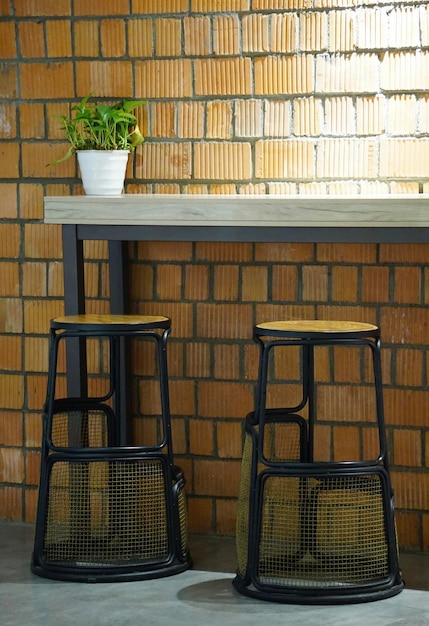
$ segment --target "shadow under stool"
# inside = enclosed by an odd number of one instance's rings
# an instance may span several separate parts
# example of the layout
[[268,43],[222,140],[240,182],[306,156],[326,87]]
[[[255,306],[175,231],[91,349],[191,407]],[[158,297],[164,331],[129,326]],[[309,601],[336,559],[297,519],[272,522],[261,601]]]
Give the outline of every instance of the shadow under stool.
[[[174,464],[171,432],[166,341],[172,325],[169,318],[160,316],[95,315],[78,315],[58,318],[51,321],[48,377],[46,400],[44,409],[39,494],[31,569],[38,576],[69,581],[98,582],[139,580],[173,575],[189,568],[191,564],[188,550],[186,506],[182,470]],[[120,380],[125,367],[124,356],[129,348],[133,349],[140,366],[147,374],[156,414],[141,419],[143,445],[133,445],[123,440],[123,403]],[[64,385],[64,354],[77,341],[84,352],[96,357],[89,369],[101,372],[90,376],[85,372],[81,395],[77,397],[62,397],[59,391]],[[142,403],[148,402],[139,393],[135,386],[134,393]]]
[[238,567],[233,583],[236,590],[245,595],[271,601],[307,604],[332,604],[373,601],[396,595],[404,588],[399,568],[392,488],[388,465],[382,389],[379,327],[366,323],[309,320],[305,321],[281,321],[256,324],[252,337],[260,347],[259,368],[254,411],[247,416],[238,502],[236,539]]

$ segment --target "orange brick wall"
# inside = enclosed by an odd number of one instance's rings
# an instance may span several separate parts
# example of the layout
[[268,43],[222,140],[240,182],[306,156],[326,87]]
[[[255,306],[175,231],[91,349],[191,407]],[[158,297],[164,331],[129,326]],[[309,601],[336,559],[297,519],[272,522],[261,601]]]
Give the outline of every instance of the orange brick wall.
[[[34,521],[36,502],[42,408],[46,384],[48,319],[63,311],[61,228],[43,224],[43,195],[82,194],[74,159],[52,168],[45,165],[63,154],[65,147],[55,115],[66,113],[69,103],[90,92],[104,98],[129,97],[148,98],[149,104],[138,113],[147,139],[135,154],[128,171],[128,193],[429,193],[429,8],[421,1],[356,6],[351,0],[92,0],[0,0],[0,365],[0,519]],[[241,451],[242,419],[252,407],[256,370],[256,349],[250,339],[254,321],[289,316],[350,318],[380,323],[383,331],[386,413],[401,546],[429,551],[429,347],[429,246],[362,245],[163,243],[130,243],[131,307],[139,311],[170,314],[174,327],[170,342],[171,400],[176,453],[188,481],[190,530],[233,535]],[[109,292],[105,242],[85,244],[88,311],[107,311]],[[352,426],[324,425],[319,437],[336,451],[356,436]],[[355,370],[337,365],[337,374],[345,384]],[[90,367],[97,371],[97,354],[93,354]],[[138,434],[142,418],[135,416],[135,430]]]

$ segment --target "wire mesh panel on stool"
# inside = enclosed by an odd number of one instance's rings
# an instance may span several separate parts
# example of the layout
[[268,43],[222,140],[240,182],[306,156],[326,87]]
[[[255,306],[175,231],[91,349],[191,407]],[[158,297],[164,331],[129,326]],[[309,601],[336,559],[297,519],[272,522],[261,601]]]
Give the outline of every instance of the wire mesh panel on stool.
[[[169,318],[159,316],[82,315],[59,318],[51,321],[49,366],[46,401],[44,413],[41,468],[32,571],[40,576],[70,581],[122,581],[161,577],[178,573],[190,567],[187,540],[187,523],[183,473],[174,463],[170,419],[166,342],[171,326]],[[121,401],[119,384],[121,344],[125,338],[154,346],[160,412],[154,420],[156,428],[151,428],[151,441],[132,445],[121,443],[119,422],[127,417],[120,414]],[[75,340],[98,341],[106,358],[106,383],[100,394],[85,393],[85,397],[58,397],[58,371],[64,345]],[[98,376],[91,386],[100,391]]]
[[233,584],[240,593],[271,601],[298,603],[338,603],[370,601],[389,597],[400,592],[403,587],[398,561],[392,490],[388,465],[382,390],[379,329],[370,323],[307,321],[275,322],[255,325],[253,337],[260,347],[258,382],[254,411],[247,416],[246,422],[237,518],[237,545],[238,569]]

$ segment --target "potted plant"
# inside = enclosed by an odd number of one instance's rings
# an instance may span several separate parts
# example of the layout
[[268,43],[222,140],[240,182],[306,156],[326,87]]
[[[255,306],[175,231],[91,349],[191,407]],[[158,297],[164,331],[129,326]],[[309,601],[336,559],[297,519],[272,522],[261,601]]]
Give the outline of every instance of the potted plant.
[[66,138],[71,145],[66,155],[52,164],[57,164],[67,160],[76,152],[80,169],[83,185],[87,195],[118,195],[122,193],[129,153],[145,140],[139,128],[136,117],[133,111],[147,102],[142,100],[122,100],[113,104],[95,103],[88,102],[91,96],[86,96],[77,104],[71,107],[71,116],[57,116],[62,120]]

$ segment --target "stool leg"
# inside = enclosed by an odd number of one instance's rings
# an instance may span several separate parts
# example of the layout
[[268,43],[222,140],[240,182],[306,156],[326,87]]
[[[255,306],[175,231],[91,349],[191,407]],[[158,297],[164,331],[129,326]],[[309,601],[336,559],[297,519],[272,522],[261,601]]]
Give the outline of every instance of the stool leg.
[[382,463],[388,472],[387,445],[384,415],[384,405],[382,379],[381,356],[381,346],[380,337],[374,342],[369,343],[372,351],[374,376],[376,399],[376,408],[380,448],[377,462]]
[[[289,345],[302,345],[302,343],[290,342],[285,343],[277,341],[265,343],[260,337],[256,336],[254,340],[258,345],[260,350],[258,370],[258,378],[256,387],[255,408],[255,416],[259,414],[261,408],[266,406],[266,392],[269,364],[269,352],[277,345],[282,345],[287,347]],[[303,344],[303,367],[302,396],[301,400],[296,406],[283,408],[284,413],[294,413],[300,411],[305,407],[312,392],[313,372],[312,346],[306,342]]]
[[58,344],[59,339],[56,335],[56,331],[52,329],[50,330],[49,345],[48,370],[47,387],[45,405],[45,412],[52,412],[55,395],[56,380],[57,366]]
[[115,440],[113,445],[119,446],[127,444],[126,435],[124,439],[124,430],[126,434],[126,426],[122,426],[122,422],[126,422],[126,412],[123,411],[122,400],[122,389],[120,383],[121,368],[124,363],[122,358],[123,354],[122,337],[110,337],[110,382],[111,392],[114,398],[115,428]]
[[[306,429],[307,436],[304,456],[310,462],[313,460],[314,442],[315,399],[314,378],[314,346],[309,342],[305,340],[302,342],[290,344],[302,346],[302,395],[301,400],[297,405],[292,407],[288,406],[281,409],[270,409],[284,413],[285,418],[290,415],[302,410],[307,406],[308,414],[308,429]],[[271,352],[275,346],[282,345],[288,347],[288,343],[274,342],[265,342],[258,337],[254,337],[255,342],[258,344],[260,352],[259,356],[258,377],[255,399],[255,406],[254,417],[255,423],[259,424],[260,430],[259,439],[259,449],[262,460],[263,457],[263,446],[264,430],[267,410],[266,401],[268,378],[269,360]]]
[[259,354],[258,377],[255,400],[255,417],[256,421],[259,421],[259,417],[262,410],[265,406],[266,400],[266,392],[268,365],[268,352],[265,344],[260,338],[256,337],[255,340],[259,347]]
[[118,440],[118,445],[123,446],[128,445],[129,433],[127,416],[129,407],[128,396],[127,374],[128,366],[128,341],[124,336],[114,337],[114,349],[115,363],[113,364],[114,380],[112,381],[115,395],[115,414],[117,417],[117,422],[118,430],[117,434]]
[[157,336],[157,354],[159,370],[159,376],[161,403],[161,415],[163,432],[162,440],[159,445],[163,446],[166,445],[167,449],[167,454],[170,467],[173,467],[173,451],[172,446],[171,423],[169,395],[168,374],[167,349],[167,338],[171,329],[168,329],[163,332],[161,336]]
[[308,414],[308,429],[307,452],[308,463],[314,461],[314,432],[315,410],[315,397],[314,374],[314,346],[308,342],[308,346],[305,342],[303,345],[303,396],[304,404],[307,404]]

